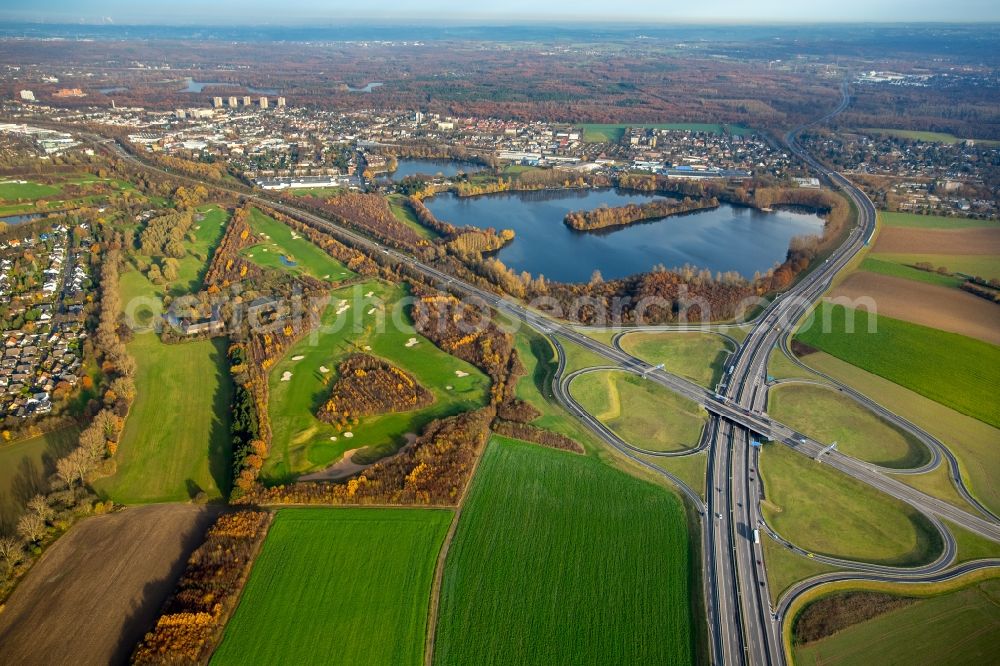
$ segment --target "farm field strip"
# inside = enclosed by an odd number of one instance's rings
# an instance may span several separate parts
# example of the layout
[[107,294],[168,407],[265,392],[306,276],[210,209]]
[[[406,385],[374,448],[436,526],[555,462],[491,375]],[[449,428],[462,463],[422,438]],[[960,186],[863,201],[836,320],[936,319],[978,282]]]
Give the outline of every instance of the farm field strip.
[[674,494],[605,465],[599,460],[494,437],[486,450],[468,496],[445,564],[434,656],[435,664],[690,663],[695,659],[694,637],[698,620],[693,617],[691,595],[698,595],[690,579],[690,546],[683,506]]
[[397,666],[422,664],[430,592],[437,558],[453,515],[451,510],[363,508],[287,508],[278,510],[261,551],[254,564],[238,606],[210,663],[214,665],[244,664],[249,654],[259,663],[329,664],[333,660],[339,663]]

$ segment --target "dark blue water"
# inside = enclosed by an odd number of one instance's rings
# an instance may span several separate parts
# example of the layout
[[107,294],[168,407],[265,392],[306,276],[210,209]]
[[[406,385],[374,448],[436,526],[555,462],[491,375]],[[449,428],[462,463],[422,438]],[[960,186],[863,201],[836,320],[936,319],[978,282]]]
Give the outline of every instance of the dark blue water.
[[445,177],[452,177],[461,172],[470,173],[482,170],[483,166],[475,163],[447,160],[415,159],[404,158],[398,160],[397,170],[391,174],[391,180],[399,181],[408,176],[420,174],[430,176],[441,175]]
[[194,93],[201,93],[207,87],[226,87],[230,88],[243,89],[252,94],[277,95],[279,91],[274,89],[262,89],[245,86],[235,83],[215,81],[197,81],[187,76],[184,80],[185,86],[179,92]]
[[496,255],[510,268],[564,282],[588,281],[596,268],[607,280],[647,271],[659,264],[672,268],[688,264],[715,272],[736,271],[748,278],[756,271],[764,271],[785,259],[790,239],[798,235],[819,235],[824,221],[816,214],[783,210],[768,213],[724,204],[717,209],[701,211],[597,232],[575,232],[564,225],[563,217],[571,211],[646,202],[654,196],[617,190],[605,189],[493,194],[461,199],[448,192],[424,201],[438,219],[454,224],[513,229],[516,234],[515,240]]

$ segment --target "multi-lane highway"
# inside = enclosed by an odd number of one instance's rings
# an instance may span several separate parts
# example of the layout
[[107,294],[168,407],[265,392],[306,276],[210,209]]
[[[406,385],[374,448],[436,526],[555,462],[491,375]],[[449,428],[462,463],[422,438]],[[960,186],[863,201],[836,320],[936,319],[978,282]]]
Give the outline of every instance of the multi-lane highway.
[[[814,458],[827,446],[766,416],[767,362],[772,350],[822,295],[837,272],[843,269],[871,236],[875,227],[875,210],[869,199],[841,175],[826,169],[798,146],[795,131],[785,137],[792,151],[853,201],[860,219],[844,243],[829,258],[774,301],[758,317],[750,333],[726,366],[733,368],[725,393],[721,396],[635,358],[614,345],[605,345],[563,322],[451,276],[400,251],[385,246],[342,225],[279,200],[235,189],[229,192],[320,227],[338,239],[390,262],[403,265],[449,292],[479,300],[549,336],[559,352],[559,372],[552,386],[556,397],[609,444],[634,461],[668,477],[686,491],[693,504],[702,513],[707,599],[715,663],[783,664],[785,658],[780,635],[784,604],[772,610],[760,544],[754,538],[754,529],[767,530],[760,512],[761,487],[757,469],[757,449],[750,446],[751,436],[782,443]],[[621,440],[580,407],[569,394],[560,337],[610,360],[610,366],[638,373],[703,406],[712,414],[705,441],[698,447],[709,449],[708,496],[705,503],[678,479],[647,462],[632,446]],[[882,470],[834,451],[824,454],[824,463],[909,503],[929,515],[944,518],[995,541],[1000,541],[1000,526],[991,516],[979,517],[922,493],[884,474]],[[89,134],[91,140],[146,169],[163,170],[134,156],[113,141]],[[831,117],[850,104],[846,86],[840,106],[821,120]],[[872,572],[864,575],[894,579],[893,572]]]

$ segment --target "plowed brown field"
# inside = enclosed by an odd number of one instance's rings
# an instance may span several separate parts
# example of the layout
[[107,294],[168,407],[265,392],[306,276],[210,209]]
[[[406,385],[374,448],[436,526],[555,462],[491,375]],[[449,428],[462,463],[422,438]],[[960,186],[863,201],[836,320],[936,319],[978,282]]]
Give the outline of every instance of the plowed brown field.
[[63,664],[126,664],[136,643],[154,623],[160,609],[181,574],[188,556],[201,543],[205,531],[222,508],[179,504],[162,504],[130,509],[118,513],[85,519],[50,547],[17,587],[0,616],[0,664],[36,665]]
[[880,232],[873,251],[878,253],[964,255],[1000,255],[1000,225],[996,228],[978,228],[951,230],[906,228],[902,227],[884,227]]
[[875,299],[878,314],[976,338],[1000,346],[1000,306],[960,290],[863,271],[859,271],[846,278],[832,293],[831,297],[846,297],[850,299],[869,297]]

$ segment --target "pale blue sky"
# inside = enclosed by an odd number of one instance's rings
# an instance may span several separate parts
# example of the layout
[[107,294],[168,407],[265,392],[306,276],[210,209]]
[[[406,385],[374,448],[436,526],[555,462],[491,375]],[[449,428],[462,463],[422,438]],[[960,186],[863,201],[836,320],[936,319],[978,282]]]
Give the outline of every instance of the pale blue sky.
[[318,19],[328,23],[362,19],[387,23],[410,19],[449,19],[457,21],[518,22],[537,20],[593,21],[720,22],[825,22],[832,21],[921,22],[925,21],[976,22],[1000,20],[1000,2],[993,0],[843,0],[819,3],[808,0],[632,0],[616,3],[605,0],[505,0],[498,2],[467,0],[373,0],[368,2],[308,0],[56,0],[4,0],[0,9],[0,19],[37,21],[96,22],[106,17],[117,23],[207,24],[248,23],[291,25]]

